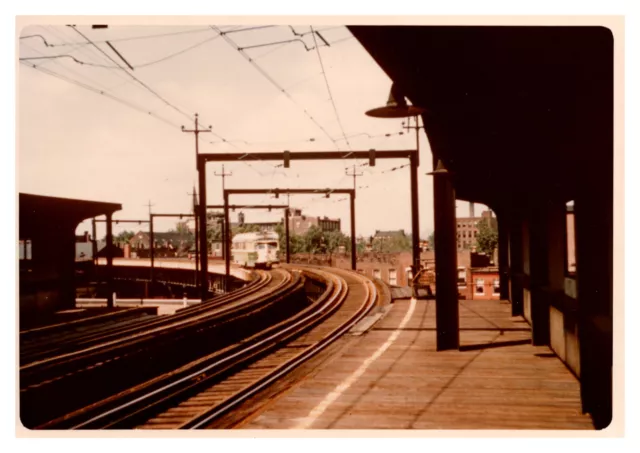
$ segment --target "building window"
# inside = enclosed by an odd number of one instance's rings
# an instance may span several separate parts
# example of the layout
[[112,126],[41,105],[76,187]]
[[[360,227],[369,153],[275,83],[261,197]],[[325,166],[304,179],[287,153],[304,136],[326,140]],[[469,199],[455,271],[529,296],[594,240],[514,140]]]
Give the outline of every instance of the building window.
[[458,269],[458,284],[464,285],[465,283],[466,285],[466,271],[463,267],[462,269]]
[[500,282],[499,278],[497,278],[493,280],[493,294],[495,295],[499,295],[500,293]]
[[381,278],[381,273],[380,269],[374,269],[373,272],[373,277],[379,279]]
[[484,294],[484,279],[480,278],[477,278],[475,282],[475,294],[479,294],[480,295]]
[[389,269],[389,284],[392,285],[397,285],[397,276],[396,269]]
[[575,225],[574,202],[571,201],[566,204],[566,269],[566,273],[571,276],[576,273],[576,255],[575,232]]
[[31,260],[32,258],[32,241],[29,239],[25,240],[20,240],[19,243],[19,260]]

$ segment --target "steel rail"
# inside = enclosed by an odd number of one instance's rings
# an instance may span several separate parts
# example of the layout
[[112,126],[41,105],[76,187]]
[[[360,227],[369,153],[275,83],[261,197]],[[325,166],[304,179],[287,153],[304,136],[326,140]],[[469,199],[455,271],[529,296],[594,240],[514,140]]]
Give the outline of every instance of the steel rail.
[[[338,310],[348,295],[348,287],[343,278],[308,266],[305,274],[315,274],[316,279],[320,276],[327,284],[327,288],[317,302],[292,319],[266,329],[264,333],[256,335],[256,341],[245,340],[251,344],[210,363],[199,362],[194,366],[185,369],[164,386],[154,388],[150,391],[73,426],[74,429],[93,428],[122,428],[150,412],[157,411],[158,406],[166,405],[176,399],[184,398],[186,394],[193,393],[232,369],[241,367],[258,356],[271,353],[284,343],[288,342],[303,333],[323,324]],[[378,297],[376,287],[370,280],[355,273],[349,272],[364,283],[365,293],[363,301],[346,322],[342,322],[320,340],[279,365],[210,410],[198,413],[179,427],[195,429],[205,426],[213,420],[271,384],[317,354],[355,325],[369,312]]]
[[[194,313],[186,313],[177,318],[162,320],[144,329],[137,329],[125,336],[119,335],[112,339],[92,345],[84,349],[63,354],[27,364],[20,367],[20,372],[37,372],[45,368],[57,367],[72,364],[78,361],[86,361],[92,358],[98,359],[100,357],[120,349],[127,348],[144,341],[154,339],[181,328],[188,328],[203,322],[215,320],[223,316],[231,314],[255,303],[255,299],[250,299],[238,305],[232,305],[228,302],[214,310],[198,311]],[[288,283],[288,277],[275,289],[280,289]],[[233,298],[233,302],[242,302],[242,298]]]
[[21,361],[27,365],[45,358],[54,359],[65,353],[77,351],[83,347],[102,344],[115,339],[123,339],[125,335],[132,334],[147,329],[160,326],[168,326],[179,320],[191,317],[198,313],[203,313],[233,302],[262,289],[270,283],[272,278],[270,274],[263,272],[256,272],[257,278],[253,279],[249,284],[239,289],[198,305],[179,310],[172,316],[141,320],[139,324],[132,325],[117,325],[107,331],[95,332],[88,332],[84,335],[63,337],[60,341],[51,343],[47,342],[46,349],[26,350],[25,356],[21,346]]
[[[181,329],[172,328],[163,330],[155,335],[147,335],[140,341],[125,344],[110,350],[100,351],[111,355],[103,354],[99,357],[93,357],[93,364],[97,360],[102,359],[106,362],[112,361],[116,354],[127,355],[132,349],[134,357],[146,348],[154,347],[155,353],[159,353],[163,343],[169,345],[168,341],[182,338],[182,343],[194,340],[202,337],[204,331],[227,325],[232,321],[237,322],[250,322],[254,313],[258,314],[267,307],[271,307],[271,311],[277,309],[276,301],[283,300],[301,290],[303,282],[299,276],[292,276],[290,272],[282,273],[287,277],[275,288],[271,288],[269,293],[263,294],[252,294],[248,302],[225,308],[218,311],[216,317],[201,315],[196,320],[183,325]],[[170,363],[178,363],[182,358],[179,350],[174,350],[175,356],[171,358]],[[189,348],[183,350],[193,355],[199,353],[203,345],[201,344],[200,349],[196,348],[195,352]],[[161,365],[156,359],[154,369],[164,367],[164,361]],[[46,396],[46,389],[39,388],[40,392],[35,394]],[[79,363],[72,363],[76,368],[69,367],[72,371],[78,368]],[[57,370],[59,375],[68,369]],[[264,322],[253,319],[254,324]],[[84,395],[83,399],[87,401],[90,396]],[[150,357],[145,353],[146,361]],[[40,383],[31,387],[40,387]],[[95,368],[94,364],[88,368]],[[29,401],[33,405],[33,398]],[[73,402],[68,404],[73,407]],[[103,376],[103,372],[97,376]],[[160,338],[161,334],[165,338]],[[122,368],[122,363],[118,366]],[[62,374],[62,378],[67,376]]]
[[214,420],[230,410],[248,398],[256,394],[287,374],[300,365],[319,353],[349,330],[361,320],[371,309],[374,305],[378,297],[376,288],[373,282],[352,271],[346,271],[358,276],[365,282],[367,291],[367,296],[360,308],[348,321],[335,329],[322,340],[315,344],[310,346],[295,357],[289,360],[254,384],[246,387],[231,398],[230,398],[222,405],[202,415],[181,427],[184,429],[196,429],[205,427]]
[[[154,378],[149,381],[122,391],[103,400],[82,408],[58,418],[40,425],[37,429],[59,428],[62,424],[63,427],[73,420],[84,415],[84,414],[102,406],[107,406],[120,399],[130,397],[131,394],[142,390],[146,390],[146,387],[156,385],[157,381],[173,375],[177,372],[173,370],[159,377]],[[272,299],[270,304],[274,304],[290,296],[289,289],[291,285],[286,286],[275,294],[258,301],[256,305],[260,305],[256,309],[264,308],[267,299]],[[296,274],[292,281],[296,288],[302,289],[303,280],[301,274]],[[237,344],[222,349],[222,351],[227,351],[234,348]],[[191,366],[188,364],[181,366],[178,370]],[[240,340],[239,344],[244,344],[247,340]],[[217,355],[222,352],[216,351],[211,355]],[[199,358],[195,362],[201,362],[204,358]],[[251,315],[251,313],[242,315],[247,319],[246,317]],[[103,412],[101,418],[105,416]],[[84,426],[87,422],[81,424]]]
[[[170,381],[157,387],[158,382],[148,382],[146,388],[134,389],[142,395],[137,396],[135,391],[128,395],[123,395],[128,400],[118,406],[107,409],[88,419],[68,427],[72,429],[112,428],[134,419],[151,410],[168,399],[174,398],[203,385],[221,374],[241,365],[274,347],[320,322],[338,308],[347,292],[347,285],[340,279],[332,278],[326,281],[328,288],[318,300],[291,318],[269,327],[225,351],[217,351],[208,358],[200,359],[168,375],[165,380]],[[59,421],[68,423],[69,418]],[[108,407],[108,401],[102,403]],[[141,408],[137,406],[147,403]]]

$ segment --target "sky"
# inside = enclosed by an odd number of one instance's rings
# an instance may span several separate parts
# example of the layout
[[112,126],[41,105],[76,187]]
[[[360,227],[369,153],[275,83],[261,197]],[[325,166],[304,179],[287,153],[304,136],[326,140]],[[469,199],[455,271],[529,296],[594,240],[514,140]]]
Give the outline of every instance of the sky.
[[[181,125],[193,130],[196,111],[202,127],[212,126],[212,132],[200,134],[199,152],[327,151],[416,149],[415,131],[404,130],[401,119],[379,119],[367,117],[364,111],[386,104],[392,82],[345,26],[316,24],[272,25],[268,23],[235,24],[221,23],[211,26],[206,24],[181,26],[111,25],[106,29],[93,29],[87,25],[29,25],[19,32],[17,180],[19,192],[120,203],[124,208],[113,216],[117,219],[148,219],[149,202],[153,213],[191,212],[191,192],[197,184],[194,134],[181,131]],[[293,162],[287,170],[270,161],[240,161],[225,163],[226,188],[353,188],[353,180],[345,171],[361,173],[356,180],[356,235],[370,236],[377,230],[411,229],[409,175],[407,160],[378,160],[376,167],[368,167],[365,160]],[[431,153],[427,136],[421,129],[419,180],[420,232],[424,239],[433,231],[433,210]],[[291,195],[290,203],[307,214],[341,218],[343,232],[349,233],[349,202],[346,196]],[[207,164],[207,204],[222,204],[221,164]],[[245,211],[246,222],[278,220],[283,211],[267,212],[253,210]],[[268,195],[232,197],[231,204],[281,203]],[[175,226],[178,219],[157,219],[153,229],[164,231]],[[124,230],[148,229],[145,225],[114,225],[114,235]],[[459,217],[468,215],[468,202],[457,201]],[[134,70],[127,68],[105,41],[111,43]],[[89,220],[78,225],[77,232],[92,231]],[[312,27],[330,44],[311,34]],[[104,225],[99,223],[98,238],[104,235]],[[476,215],[484,208],[476,205]]]

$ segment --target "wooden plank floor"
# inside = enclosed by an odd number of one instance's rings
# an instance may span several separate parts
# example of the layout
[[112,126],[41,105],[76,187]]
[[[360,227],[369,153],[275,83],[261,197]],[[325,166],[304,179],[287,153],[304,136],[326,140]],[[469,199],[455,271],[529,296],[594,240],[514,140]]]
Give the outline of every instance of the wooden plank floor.
[[[354,429],[593,429],[590,417],[581,413],[578,381],[548,347],[531,346],[529,325],[520,317],[510,317],[510,304],[498,301],[460,301],[460,325],[461,351],[436,352],[435,301],[417,301],[412,315],[399,332],[398,327],[409,310],[410,300],[398,300],[390,312],[365,335],[353,338],[351,344],[322,367],[250,419],[246,420],[240,427],[250,429],[272,428]],[[361,371],[366,360],[365,371],[353,376],[357,369]]]

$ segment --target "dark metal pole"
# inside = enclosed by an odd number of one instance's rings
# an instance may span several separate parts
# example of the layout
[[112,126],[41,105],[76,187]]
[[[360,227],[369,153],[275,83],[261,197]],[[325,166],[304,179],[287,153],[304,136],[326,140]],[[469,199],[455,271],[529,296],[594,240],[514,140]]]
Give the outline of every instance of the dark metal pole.
[[457,255],[456,232],[455,203],[455,195],[452,182],[448,174],[437,174],[433,176],[434,194],[435,257],[436,269],[436,314],[437,350],[459,349],[459,321],[458,314],[459,308],[457,282]]
[[285,233],[286,255],[286,262],[288,265],[291,261],[290,260],[290,240],[289,219],[290,214],[289,216],[290,211],[288,207],[286,208],[285,209],[285,221],[284,219],[285,227]]
[[226,218],[228,217],[225,217],[222,222],[221,225],[221,241],[222,239],[221,249],[222,259],[226,259],[226,249],[224,245],[224,240],[226,237]]
[[150,244],[149,248],[150,252],[150,276],[151,284],[150,286],[152,294],[154,285],[155,280],[154,263],[154,258],[155,251],[153,221],[153,214],[150,213],[149,228],[149,234]]
[[193,209],[195,221],[194,241],[195,243],[195,255],[194,259],[195,263],[195,281],[196,291],[199,286],[198,280],[199,272],[199,235],[198,214],[196,206],[195,189],[194,187],[194,197],[193,201],[194,203]]
[[350,195],[350,212],[351,234],[351,269],[356,271],[357,265],[357,257],[356,242],[355,215],[355,189]]
[[510,300],[509,275],[510,277],[509,250],[509,222],[503,208],[498,215],[498,259],[499,273],[500,295],[500,300]]
[[110,213],[106,215],[107,219],[106,226],[106,243],[105,247],[107,264],[106,269],[107,304],[107,308],[113,308],[114,304],[113,295],[113,253],[112,244],[113,240],[112,227],[112,214]]
[[522,214],[518,211],[514,212],[513,209],[509,218],[509,258],[510,280],[510,294],[512,306],[512,316],[520,316],[524,314],[523,273],[523,235]]
[[[218,173],[214,171],[214,175],[216,176],[220,176],[222,179],[222,192],[224,195],[225,189],[225,178],[228,176],[232,176],[232,172],[226,173],[225,174],[224,163],[222,166],[222,172]],[[226,230],[227,226],[226,222],[222,225],[221,232],[222,237],[226,237]],[[226,255],[226,251],[224,247],[222,247],[222,258],[225,259]]]
[[[94,264],[94,266],[97,262],[97,237],[96,221],[95,217],[93,218],[92,219],[92,256]],[[26,258],[26,251],[25,253],[25,260]]]
[[[225,232],[223,238],[223,248],[225,251],[224,260],[225,258],[225,275],[224,284],[225,292],[228,291],[229,286],[230,266],[229,233],[230,228],[225,228]],[[224,204],[224,224],[227,225],[229,224],[229,196],[227,192],[223,192]]]
[[207,233],[206,199],[206,182],[205,161],[198,158],[198,169],[199,195],[200,197],[198,209],[199,230],[200,238],[200,284],[201,300],[204,301],[208,298],[208,256]]
[[410,158],[410,175],[411,197],[411,211],[412,233],[412,260],[413,276],[417,275],[420,267],[420,250],[419,241],[420,237],[419,224],[419,213],[418,190],[418,178],[417,174],[418,170],[418,164],[417,159],[413,154]]

